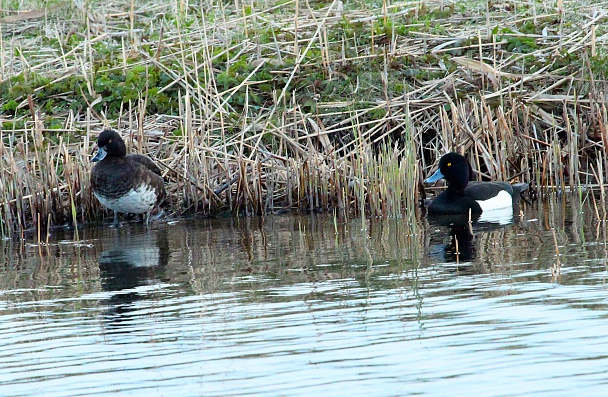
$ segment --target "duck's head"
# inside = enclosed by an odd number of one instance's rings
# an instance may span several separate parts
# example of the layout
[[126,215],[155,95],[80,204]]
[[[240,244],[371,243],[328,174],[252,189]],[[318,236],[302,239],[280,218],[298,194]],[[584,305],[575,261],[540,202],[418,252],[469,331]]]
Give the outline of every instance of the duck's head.
[[434,183],[441,179],[445,179],[448,183],[448,186],[457,189],[464,189],[467,185],[472,174],[471,168],[465,157],[455,152],[445,154],[439,161],[439,168],[435,173],[424,181],[426,183]]
[[126,156],[126,147],[124,141],[116,131],[108,129],[101,132],[97,140],[98,151],[91,161],[95,162],[103,160],[106,156],[122,158]]

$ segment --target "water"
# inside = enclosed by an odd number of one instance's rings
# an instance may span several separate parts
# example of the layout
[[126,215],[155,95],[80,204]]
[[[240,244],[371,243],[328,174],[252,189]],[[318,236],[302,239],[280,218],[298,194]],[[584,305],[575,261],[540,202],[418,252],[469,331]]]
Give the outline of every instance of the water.
[[84,228],[77,237],[71,231],[56,232],[47,245],[37,245],[35,236],[23,242],[3,242],[0,260],[0,396],[85,396],[105,395],[182,396],[345,396],[449,395],[454,396],[604,396],[608,387],[608,313],[605,229],[597,222],[593,205],[566,204],[560,200],[523,207],[524,216],[508,226],[484,225],[452,227],[423,218],[416,226],[400,220],[337,220],[329,216],[286,216],[234,220],[181,221],[154,224],[149,230],[133,223],[116,230],[104,226]]

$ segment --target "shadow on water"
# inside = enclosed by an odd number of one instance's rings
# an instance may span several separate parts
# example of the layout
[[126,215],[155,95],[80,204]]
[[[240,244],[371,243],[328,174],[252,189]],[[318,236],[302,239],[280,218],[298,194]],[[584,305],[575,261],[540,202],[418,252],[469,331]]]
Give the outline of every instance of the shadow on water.
[[120,325],[132,325],[131,314],[136,308],[135,303],[141,299],[147,299],[148,295],[142,294],[138,287],[155,285],[165,282],[164,275],[170,256],[168,233],[165,227],[155,230],[139,229],[133,226],[129,226],[123,229],[116,230],[109,243],[104,244],[104,249],[99,258],[99,273],[102,288],[110,294],[110,298],[102,300],[101,304],[108,307],[106,314],[107,326],[117,332],[121,332]]

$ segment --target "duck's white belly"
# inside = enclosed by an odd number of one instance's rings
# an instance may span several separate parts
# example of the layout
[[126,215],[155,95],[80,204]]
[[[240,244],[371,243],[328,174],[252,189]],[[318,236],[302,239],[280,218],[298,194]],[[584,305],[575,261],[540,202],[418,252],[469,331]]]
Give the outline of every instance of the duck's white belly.
[[126,194],[118,198],[110,198],[102,196],[95,192],[94,193],[101,204],[110,209],[122,213],[133,213],[138,214],[145,213],[153,209],[157,201],[157,197],[155,189],[147,185],[143,184],[136,189],[133,189]]

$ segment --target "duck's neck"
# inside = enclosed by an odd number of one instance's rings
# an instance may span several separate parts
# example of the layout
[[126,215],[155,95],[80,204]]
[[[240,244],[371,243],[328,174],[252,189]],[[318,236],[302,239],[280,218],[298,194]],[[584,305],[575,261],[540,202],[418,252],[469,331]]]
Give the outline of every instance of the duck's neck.
[[448,187],[454,191],[463,192],[465,189],[469,181],[469,173],[467,169],[467,172],[453,176],[449,182]]
[[124,162],[126,161],[126,157],[108,156],[107,156],[99,163],[119,163]]

